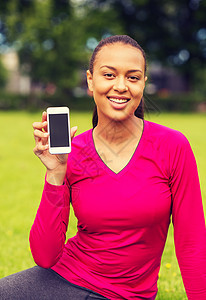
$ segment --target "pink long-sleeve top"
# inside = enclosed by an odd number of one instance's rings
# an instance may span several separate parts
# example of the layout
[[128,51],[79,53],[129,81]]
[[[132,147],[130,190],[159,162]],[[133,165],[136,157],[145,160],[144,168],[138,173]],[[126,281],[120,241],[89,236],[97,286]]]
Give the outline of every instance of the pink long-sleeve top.
[[[31,250],[35,261],[39,266],[52,269],[71,282],[97,292],[110,299],[154,299],[157,292],[157,283],[162,253],[164,248],[171,216],[174,228],[174,236],[176,253],[188,298],[193,300],[206,299],[206,232],[203,208],[196,164],[194,156],[188,141],[180,132],[165,127],[148,121],[144,121],[144,129],[140,142],[128,164],[117,174],[110,170],[101,159],[95,149],[91,129],[74,138],[72,144],[72,151],[69,156],[67,173],[64,186],[54,186],[45,181],[42,198],[30,235]],[[67,240],[65,244],[69,215],[70,202],[78,220],[78,230],[75,236]]]

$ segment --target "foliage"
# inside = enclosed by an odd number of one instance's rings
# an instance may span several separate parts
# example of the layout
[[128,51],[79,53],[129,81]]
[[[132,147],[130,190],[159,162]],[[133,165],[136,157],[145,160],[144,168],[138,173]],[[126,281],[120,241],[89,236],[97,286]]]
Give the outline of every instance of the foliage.
[[51,82],[63,89],[69,89],[76,85],[78,81],[78,68],[82,61],[82,53],[79,52],[78,37],[78,28],[75,23],[69,2],[62,0],[58,1],[54,0],[40,1],[20,1],[10,0],[7,5],[8,12],[5,18],[5,22],[9,34],[7,35],[8,41],[14,45],[18,51],[23,72],[29,72],[34,82],[40,82],[44,84]]
[[[45,86],[51,82],[62,91],[67,92],[70,97],[70,90],[75,87],[82,79],[81,69],[84,69],[91,51],[86,46],[87,39],[95,32],[107,32],[108,28],[113,25],[114,15],[110,10],[104,11],[98,10],[95,17],[90,15],[89,8],[85,6],[84,13],[80,14],[80,8],[71,5],[70,1],[64,0],[46,0],[42,1],[34,0],[10,0],[5,4],[0,4],[2,8],[0,15],[3,21],[4,31],[6,31],[7,43],[14,46],[18,50],[22,71],[30,74],[33,82],[40,82]],[[93,30],[88,31],[89,28]]]
[[[109,0],[88,0],[85,1],[90,8],[90,15],[92,20],[95,20],[95,14],[103,7],[108,7],[115,12],[114,23],[117,17],[122,29],[122,33],[128,34],[137,40],[142,46],[148,54],[148,59],[151,61],[157,60],[167,65],[177,68],[186,78],[189,84],[194,87],[196,80],[195,73],[202,69],[206,64],[206,30],[205,25],[206,1],[182,0],[171,0],[167,1],[161,0],[132,0],[128,1],[116,0],[111,1]],[[93,32],[91,27],[87,28]],[[99,33],[99,40],[101,37]],[[108,33],[114,33],[110,31]]]
[[199,111],[202,103],[204,103],[206,99],[205,98],[203,94],[195,92],[190,92],[192,93],[177,93],[166,95],[162,94],[162,96],[160,93],[153,95],[149,96],[145,93],[145,111],[154,112],[190,112]]
[[[28,96],[6,92],[4,90],[0,90],[0,110],[19,110],[26,109],[31,111],[34,110],[45,109],[50,106],[67,106],[71,109],[82,111],[89,111],[93,110],[94,102],[92,98],[88,96],[84,96],[78,97],[71,96],[69,97],[63,93],[55,93],[54,95],[44,94],[46,93],[38,94],[32,94]],[[205,98],[202,94],[197,92],[193,93],[184,93],[165,95],[157,94],[153,95],[149,95],[145,94],[144,98],[145,104],[145,111],[150,113],[152,112],[156,113],[165,112],[193,112],[199,110],[201,111],[201,104],[203,107],[202,111],[206,109],[204,105]]]
[[7,80],[7,76],[8,76],[7,72],[3,65],[1,61],[1,56],[0,59],[0,88],[3,88],[6,84]]
[[201,93],[205,93],[205,76],[201,76],[206,63],[206,29],[205,25],[206,1],[194,0],[132,0],[128,1],[116,0],[9,0],[0,2],[0,51],[3,46],[13,47],[18,51],[20,59],[22,72],[29,73],[33,83],[41,83],[42,88],[54,83],[55,88],[70,97],[72,89],[78,85],[85,86],[85,77],[81,71],[87,68],[89,56],[100,39],[109,35],[118,34],[128,34],[136,39],[145,50],[149,61],[157,61],[176,68],[182,73],[188,83],[188,91],[192,88],[198,88]]
[[17,109],[24,109],[29,107],[30,103],[28,105],[28,96],[6,92],[4,90],[0,90],[0,109],[3,110],[7,110],[12,109],[10,110]]

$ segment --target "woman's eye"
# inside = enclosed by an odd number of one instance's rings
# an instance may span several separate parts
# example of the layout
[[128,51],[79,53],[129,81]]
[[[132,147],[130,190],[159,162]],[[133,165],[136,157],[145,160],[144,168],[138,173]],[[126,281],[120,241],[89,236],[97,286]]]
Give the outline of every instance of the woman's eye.
[[139,79],[139,78],[135,76],[134,76],[127,77],[131,80],[134,81],[138,81]]
[[109,78],[114,78],[114,75],[110,73],[107,73],[103,75],[106,77]]

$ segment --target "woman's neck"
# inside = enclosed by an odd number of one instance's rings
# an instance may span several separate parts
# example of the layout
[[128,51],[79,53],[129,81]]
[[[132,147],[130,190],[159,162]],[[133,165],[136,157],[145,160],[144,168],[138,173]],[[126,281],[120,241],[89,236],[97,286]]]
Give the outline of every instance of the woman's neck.
[[112,120],[101,122],[101,120],[98,120],[98,125],[95,127],[94,132],[94,136],[98,136],[98,138],[100,138],[105,142],[111,146],[113,145],[117,147],[117,146],[129,141],[130,140],[134,140],[134,142],[140,139],[141,135],[142,135],[143,125],[143,120],[138,118],[134,115],[133,117],[123,121],[118,121]]

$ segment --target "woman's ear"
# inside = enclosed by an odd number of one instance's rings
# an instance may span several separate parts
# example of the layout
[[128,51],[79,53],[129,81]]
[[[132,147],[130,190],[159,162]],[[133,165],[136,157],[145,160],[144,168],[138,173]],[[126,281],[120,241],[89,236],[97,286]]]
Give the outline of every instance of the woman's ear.
[[87,79],[88,89],[91,91],[89,92],[93,92],[93,80],[91,72],[90,72],[88,69],[86,73],[87,75]]
[[149,77],[145,76],[144,81],[144,87],[145,89],[146,82],[148,78]]

